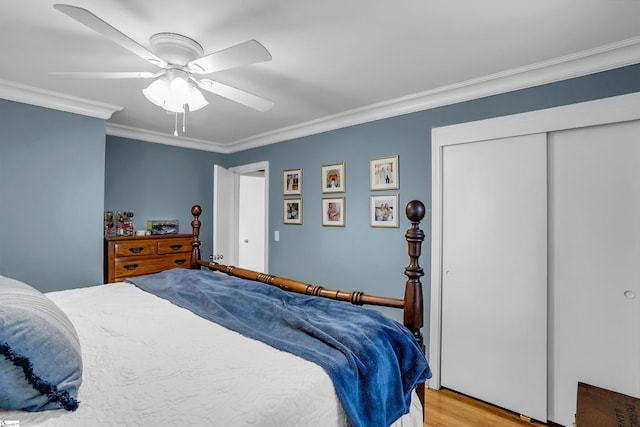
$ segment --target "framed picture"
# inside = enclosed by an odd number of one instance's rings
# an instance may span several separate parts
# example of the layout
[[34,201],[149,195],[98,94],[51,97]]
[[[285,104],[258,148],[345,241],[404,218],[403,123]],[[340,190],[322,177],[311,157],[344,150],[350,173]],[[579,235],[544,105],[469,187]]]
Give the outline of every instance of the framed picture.
[[283,170],[283,195],[302,195],[302,169],[293,169],[289,170]]
[[370,162],[370,190],[378,190],[399,189],[399,172],[398,167],[399,157],[397,155],[393,156],[372,159]]
[[399,223],[397,210],[398,200],[398,194],[391,195],[378,195],[370,197],[370,219],[372,227],[399,227]]
[[345,219],[346,211],[344,196],[339,198],[322,198],[322,226],[345,226]]
[[302,199],[300,198],[298,199],[284,199],[283,208],[283,220],[285,224],[302,224]]
[[332,193],[345,192],[346,181],[345,176],[345,163],[336,163],[338,164],[323,165],[321,169],[322,178],[322,193]]

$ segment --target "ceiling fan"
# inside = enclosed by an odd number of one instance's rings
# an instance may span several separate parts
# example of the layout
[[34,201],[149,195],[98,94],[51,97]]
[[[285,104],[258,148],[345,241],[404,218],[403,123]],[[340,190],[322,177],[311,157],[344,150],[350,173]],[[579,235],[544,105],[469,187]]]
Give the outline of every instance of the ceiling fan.
[[265,112],[273,108],[274,102],[245,91],[199,76],[246,65],[269,61],[272,57],[265,47],[255,40],[251,40],[205,55],[202,46],[191,38],[175,33],[155,33],[150,39],[151,49],[147,49],[89,11],[79,7],[55,3],[54,8],[111,40],[161,69],[157,72],[56,72],[50,74],[68,75],[81,78],[114,79],[142,78],[155,80],[142,92],[150,101],[166,110],[177,114],[200,109],[208,104],[197,88],[229,99],[258,111]]

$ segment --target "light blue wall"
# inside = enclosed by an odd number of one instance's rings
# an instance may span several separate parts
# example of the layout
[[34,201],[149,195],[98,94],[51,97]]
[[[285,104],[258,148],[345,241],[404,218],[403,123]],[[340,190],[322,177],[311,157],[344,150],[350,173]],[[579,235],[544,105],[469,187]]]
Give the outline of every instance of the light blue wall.
[[[269,256],[270,273],[349,290],[357,289],[374,294],[401,296],[405,279],[403,271],[408,264],[407,249],[403,239],[409,224],[403,214],[400,229],[381,229],[369,227],[369,196],[374,194],[394,193],[369,191],[369,162],[371,158],[399,154],[400,186],[399,193],[401,206],[413,199],[421,199],[431,212],[431,128],[580,102],[640,91],[640,64],[620,69],[533,88],[372,122],[232,154],[228,162],[229,167],[266,160],[270,161]],[[346,165],[346,228],[325,227],[321,225],[321,198],[320,165],[344,161]],[[303,225],[284,225],[282,219],[282,170],[303,168]],[[429,212],[422,224],[426,237],[420,262],[425,271],[425,319],[429,317],[430,235],[431,218]],[[273,232],[280,231],[280,242],[273,241]],[[428,340],[428,327],[423,332]]]
[[[369,196],[378,193],[369,191],[369,162],[371,158],[396,154],[400,156],[400,200],[402,205],[413,198],[422,199],[430,209],[430,132],[433,127],[505,115],[640,91],[640,64],[589,76],[359,125],[232,154],[225,155],[107,136],[105,153],[105,123],[101,120],[0,100],[0,273],[33,283],[43,291],[102,283],[102,213],[106,209],[135,211],[137,225],[148,219],[177,218],[183,232],[191,219],[188,209],[194,203],[201,203],[205,212],[202,218],[203,255],[211,253],[212,167],[216,163],[229,167],[262,161],[270,161],[270,272],[333,287],[364,290],[369,293],[401,296],[404,280],[403,269],[408,263],[403,235],[409,223],[403,216],[399,229],[369,228]],[[320,217],[320,165],[344,161],[346,165],[346,228],[322,227]],[[299,226],[282,224],[282,169],[303,168],[304,223]],[[425,268],[425,298],[427,319],[429,298],[430,218],[428,214],[422,226],[427,235],[420,264]],[[273,242],[273,233],[280,230],[280,242]]]
[[0,274],[30,283],[42,291],[47,291],[86,286],[102,282],[102,215],[104,199],[105,135],[105,120],[97,119],[8,101],[0,100]]
[[200,204],[203,208],[201,235],[203,258],[212,251],[212,216],[211,207],[213,203],[213,165],[217,163],[224,166],[226,156],[221,154],[108,136],[106,148],[105,195],[105,210],[134,211],[134,226],[137,230],[146,228],[146,221],[157,219],[178,219],[180,233],[191,233],[191,205]]

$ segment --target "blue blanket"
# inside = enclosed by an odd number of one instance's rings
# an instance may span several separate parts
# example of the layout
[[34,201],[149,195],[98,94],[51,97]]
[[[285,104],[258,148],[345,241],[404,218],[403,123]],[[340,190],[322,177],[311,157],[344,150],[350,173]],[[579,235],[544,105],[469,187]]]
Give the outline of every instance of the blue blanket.
[[431,377],[429,366],[414,337],[405,327],[375,311],[332,300],[287,292],[275,287],[208,271],[176,269],[127,280],[140,288],[190,310],[198,315],[251,338],[259,340],[278,349],[292,353],[322,366],[332,380],[338,397],[351,423],[355,426],[388,426],[409,410],[412,389],[419,383]]

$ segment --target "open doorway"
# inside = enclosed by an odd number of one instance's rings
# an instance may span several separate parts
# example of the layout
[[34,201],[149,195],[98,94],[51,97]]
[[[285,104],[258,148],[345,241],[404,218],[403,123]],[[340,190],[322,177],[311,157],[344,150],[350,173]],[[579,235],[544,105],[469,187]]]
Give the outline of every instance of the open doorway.
[[213,260],[226,264],[262,272],[268,272],[268,162],[259,162],[251,164],[234,167],[227,170],[218,165],[214,166],[214,178],[213,235],[214,249]]

